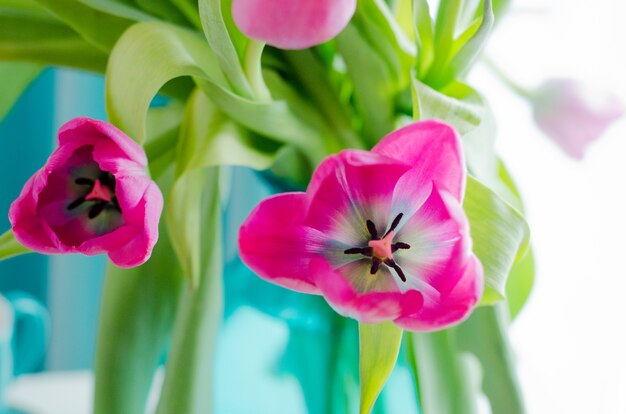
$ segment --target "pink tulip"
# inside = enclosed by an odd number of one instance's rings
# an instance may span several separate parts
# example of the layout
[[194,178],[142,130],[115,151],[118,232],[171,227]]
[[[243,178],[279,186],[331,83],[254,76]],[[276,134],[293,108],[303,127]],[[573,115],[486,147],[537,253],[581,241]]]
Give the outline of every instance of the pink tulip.
[[300,292],[323,295],[329,304],[340,314],[368,323],[391,320],[400,327],[415,331],[429,331],[444,328],[465,319],[483,293],[483,274],[481,264],[473,254],[467,219],[461,205],[466,177],[458,134],[449,126],[436,121],[425,121],[412,124],[388,135],[372,151],[348,150],[326,158],[315,171],[307,191],[279,194],[262,201],[242,225],[238,236],[242,260],[263,279]]
[[534,116],[538,126],[570,156],[577,159],[582,159],[588,145],[600,137],[611,124],[623,115],[624,107],[620,101],[615,95],[598,91],[573,80],[565,79],[554,79],[546,82],[537,90],[533,100],[534,108]]
[[143,148],[109,123],[85,118],[77,118],[63,125],[58,134],[58,148],[52,153],[44,167],[33,175],[25,185],[19,197],[11,205],[9,217],[15,236],[20,243],[34,251],[47,254],[70,253],[81,253],[87,255],[107,253],[112,262],[121,267],[135,267],[147,261],[158,238],[158,224],[163,204],[162,194],[157,186],[146,173],[147,159]]
[[333,38],[343,30],[350,20],[356,9],[356,0],[233,0],[233,18],[239,29],[249,37],[265,42],[273,46],[284,49],[303,49],[320,44]]

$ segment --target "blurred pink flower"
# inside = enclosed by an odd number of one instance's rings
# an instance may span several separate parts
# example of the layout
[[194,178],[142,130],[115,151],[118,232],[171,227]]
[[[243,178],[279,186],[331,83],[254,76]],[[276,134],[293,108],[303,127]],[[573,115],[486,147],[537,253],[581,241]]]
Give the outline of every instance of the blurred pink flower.
[[624,107],[618,98],[612,94],[593,89],[574,80],[566,79],[553,79],[547,81],[539,87],[533,96],[534,116],[538,126],[570,156],[577,159],[582,159],[589,144],[601,136],[610,125],[624,114]]
[[63,253],[80,253],[88,255],[107,253],[112,262],[121,267],[131,267],[140,265],[148,259],[158,238],[158,224],[163,204],[162,194],[157,186],[146,173],[147,159],[142,148],[118,129],[108,123],[87,118],[77,118],[63,125],[58,134],[58,148],[52,153],[44,167],[33,175],[25,185],[19,197],[11,205],[9,216],[16,239],[25,246],[35,251],[48,254]]
[[349,22],[356,9],[356,0],[233,0],[233,17],[238,27],[243,33],[252,38],[263,41],[273,46],[284,49],[303,49],[322,43],[331,39],[341,32]]
[[440,329],[465,319],[482,294],[483,276],[481,264],[473,254],[467,219],[461,205],[466,177],[458,134],[448,125],[435,121],[426,121],[412,124],[388,135],[372,151],[348,150],[326,158],[315,171],[307,191],[279,194],[262,201],[250,215],[240,229],[239,242],[241,257],[259,276],[269,281],[300,292],[322,295],[338,313],[369,323],[391,320],[400,327],[416,331],[427,331]]

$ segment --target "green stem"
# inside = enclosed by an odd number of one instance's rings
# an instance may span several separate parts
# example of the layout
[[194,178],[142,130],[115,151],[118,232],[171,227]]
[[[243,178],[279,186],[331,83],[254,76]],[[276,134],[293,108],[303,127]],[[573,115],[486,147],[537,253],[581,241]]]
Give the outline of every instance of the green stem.
[[265,44],[266,43],[254,40],[250,40],[248,47],[246,50],[244,61],[244,71],[252,89],[254,95],[257,100],[264,101],[271,101],[271,95],[265,83],[262,72],[262,62],[261,60]]
[[405,345],[407,354],[407,358],[409,362],[413,380],[414,380],[415,392],[416,403],[418,410],[418,414],[422,414],[423,410],[421,402],[421,396],[419,376],[419,371],[417,365],[416,355],[415,350],[415,345],[412,333],[406,332],[403,339],[405,341]]
[[294,70],[295,75],[301,83],[306,92],[312,97],[321,113],[336,133],[339,140],[343,148],[351,148],[364,149],[365,145],[353,130],[350,116],[345,107],[340,101],[319,61],[310,50],[297,51],[285,52],[285,58]]
[[520,85],[516,82],[512,80],[510,76],[505,73],[499,66],[494,63],[494,61],[487,56],[483,56],[483,61],[488,69],[502,82],[520,96],[531,101],[535,98],[535,94],[530,90]]
[[30,250],[20,244],[15,238],[11,229],[0,236],[0,260],[6,259],[31,252]]

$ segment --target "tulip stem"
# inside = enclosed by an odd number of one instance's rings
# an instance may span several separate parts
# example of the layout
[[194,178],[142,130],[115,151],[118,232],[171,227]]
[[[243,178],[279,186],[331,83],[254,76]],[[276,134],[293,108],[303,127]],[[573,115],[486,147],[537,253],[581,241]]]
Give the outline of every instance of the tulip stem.
[[20,244],[15,238],[11,229],[0,236],[0,261],[5,259],[32,252]]
[[265,43],[251,39],[245,53],[244,64],[244,70],[253,92],[255,99],[262,101],[271,101],[271,95],[265,83],[262,72],[262,64],[261,60],[265,45]]
[[487,56],[483,56],[483,61],[488,69],[502,82],[520,96],[524,98],[529,100],[533,100],[535,96],[534,92],[522,86],[518,83],[511,79],[511,77],[507,74],[491,59]]

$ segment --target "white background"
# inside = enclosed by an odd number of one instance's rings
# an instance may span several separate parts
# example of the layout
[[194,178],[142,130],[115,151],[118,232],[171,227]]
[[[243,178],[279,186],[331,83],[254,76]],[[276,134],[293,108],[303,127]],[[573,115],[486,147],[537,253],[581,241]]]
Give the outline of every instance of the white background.
[[[626,269],[626,119],[621,120],[593,145],[582,163],[570,160],[534,127],[529,107],[493,77],[485,67],[477,67],[470,82],[486,95],[495,112],[499,131],[499,150],[514,175],[526,201],[536,255],[538,272],[535,287],[527,306],[513,325],[511,335],[517,355],[521,380],[530,414],[626,414]],[[626,103],[626,3],[620,0],[576,1],[572,0],[514,1],[513,11],[500,22],[488,48],[489,55],[513,77],[526,86],[535,86],[547,77],[570,76],[612,91]]]

